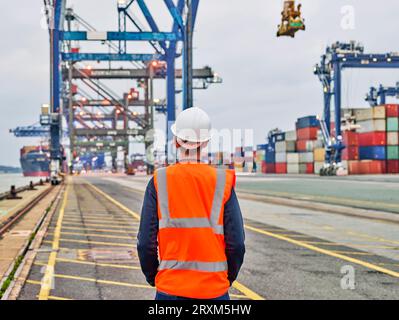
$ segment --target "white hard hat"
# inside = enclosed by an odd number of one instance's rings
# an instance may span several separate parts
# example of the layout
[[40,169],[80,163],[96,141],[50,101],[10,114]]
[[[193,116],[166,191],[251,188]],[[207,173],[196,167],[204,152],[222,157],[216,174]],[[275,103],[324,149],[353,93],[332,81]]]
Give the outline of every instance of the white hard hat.
[[210,133],[211,127],[211,122],[209,117],[206,112],[201,109],[196,107],[192,107],[185,110],[180,113],[177,118],[175,124],[172,125],[171,128],[172,133],[176,136],[178,143],[182,146],[187,149],[193,149],[198,147],[202,143],[209,141],[211,137]]

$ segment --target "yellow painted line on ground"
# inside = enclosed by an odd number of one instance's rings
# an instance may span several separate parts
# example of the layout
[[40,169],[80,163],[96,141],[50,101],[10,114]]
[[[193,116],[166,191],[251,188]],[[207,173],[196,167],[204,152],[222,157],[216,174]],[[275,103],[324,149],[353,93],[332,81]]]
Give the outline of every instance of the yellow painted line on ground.
[[[137,219],[140,220],[140,216],[136,213],[129,209],[113,198],[107,194],[90,183],[88,183],[91,187],[106,198],[117,206]],[[265,299],[239,282],[236,281],[233,283],[233,287],[245,294],[248,297],[253,300],[263,300]]]
[[92,183],[87,182],[88,185],[96,191],[106,198],[111,202],[124,211],[128,213],[132,216],[138,220],[140,220],[140,215],[133,211],[128,208],[110,196],[109,195],[93,185]]
[[52,244],[52,250],[49,256],[48,262],[46,268],[41,284],[41,288],[39,294],[39,300],[48,300],[53,283],[53,279],[55,264],[56,263],[57,251],[59,250],[59,246],[61,229],[65,210],[69,191],[69,182],[68,180],[62,203],[60,208],[53,239]]
[[391,240],[376,236],[372,236],[367,234],[351,231],[347,231],[346,233],[350,235],[352,235],[359,238],[367,239],[379,242],[395,244],[399,244],[399,241]]
[[62,229],[71,230],[83,230],[99,232],[119,233],[124,234],[132,233],[136,233],[137,229],[132,228],[131,231],[127,230],[120,230],[104,229],[88,228],[72,227],[68,227],[63,225]]
[[343,243],[336,243],[330,242],[332,243],[327,242],[309,241],[304,241],[304,243],[317,245],[334,246],[341,246],[365,248],[385,249],[387,249],[398,250],[399,248],[394,246],[387,246],[375,245],[363,244]]
[[92,217],[89,215],[84,214],[83,216],[77,215],[65,215],[65,219],[84,220],[102,221],[113,222],[123,222],[121,223],[129,222],[129,218],[127,219],[117,219],[110,217]]
[[[98,237],[105,238],[122,239],[133,239],[133,237],[125,236],[115,236],[111,235],[95,234],[78,233],[72,232],[62,232],[63,235],[74,235],[81,236]],[[53,235],[53,233],[48,233],[49,235]]]
[[49,296],[48,299],[51,300],[60,300],[65,301],[63,300],[68,301],[73,300],[73,299],[61,297],[55,296]]
[[120,227],[107,225],[105,224],[97,224],[81,223],[69,222],[65,221],[65,225],[70,226],[68,225],[77,226],[83,226],[81,225],[92,227],[90,226],[97,227],[105,227],[117,229],[124,229],[132,227],[134,227],[135,226],[127,225],[123,227],[121,225]]
[[41,285],[41,282],[40,281],[32,280],[28,279],[27,281],[26,279],[26,283],[36,285]]
[[82,224],[89,223],[108,223],[113,225],[114,226],[120,226],[122,227],[130,224],[134,224],[132,222],[128,221],[123,222],[99,220],[93,220],[84,218],[82,219],[78,219],[66,218],[65,216],[64,220],[65,222],[82,223]]
[[68,279],[82,281],[92,282],[100,284],[106,284],[118,286],[130,287],[135,288],[139,288],[154,289],[154,288],[148,285],[135,284],[131,283],[120,282],[114,281],[97,279],[84,277],[75,276],[59,274],[57,274],[53,275],[57,278]]
[[133,266],[127,265],[114,264],[100,263],[85,261],[71,259],[57,258],[57,262],[71,263],[87,265],[93,265],[102,267],[106,267],[123,269],[140,270],[140,267]]
[[[68,259],[63,259],[57,258],[56,261],[60,263],[68,263],[77,264],[88,265],[104,267],[134,270],[140,270],[140,267],[139,267],[124,265],[111,264],[99,263],[84,261],[80,260]],[[34,265],[39,266],[46,266],[46,263],[37,261],[38,262],[34,262]]]
[[362,266],[366,268],[378,271],[389,275],[394,277],[399,278],[399,273],[379,266],[371,263],[354,258],[347,256],[343,254],[324,249],[317,247],[313,245],[307,244],[301,241],[293,239],[260,229],[247,225],[245,225],[245,228],[252,231],[272,237],[281,240],[303,247],[313,251],[343,260]]
[[[60,241],[61,242],[81,243],[84,244],[93,244],[104,245],[115,246],[128,247],[132,247],[136,244],[134,243],[121,243],[107,242],[91,241],[77,240],[73,239],[69,239],[61,238]],[[42,242],[48,243],[51,243],[51,241],[46,241],[48,240]]]
[[242,299],[248,299],[248,297],[244,295],[233,294],[229,294],[230,297]]
[[376,256],[376,254],[374,253],[363,252],[349,251],[334,250],[330,250],[331,252],[346,255],[350,255],[367,256]]
[[239,282],[238,281],[234,281],[232,286],[236,289],[243,293],[244,295],[250,299],[255,300],[264,300],[266,299],[262,297],[250,289]]

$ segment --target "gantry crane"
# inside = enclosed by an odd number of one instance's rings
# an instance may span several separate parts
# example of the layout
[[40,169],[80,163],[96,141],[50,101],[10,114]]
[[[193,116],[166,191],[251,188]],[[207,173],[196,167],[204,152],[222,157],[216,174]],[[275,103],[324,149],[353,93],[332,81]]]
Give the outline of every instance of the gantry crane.
[[386,104],[386,98],[389,97],[395,97],[399,100],[399,82],[397,82],[395,87],[385,87],[381,84],[378,88],[372,87],[371,86],[370,91],[366,96],[365,101],[369,102],[370,106],[374,106]]
[[[364,47],[360,44],[352,41],[348,43],[343,43],[337,42],[327,48],[325,53],[321,57],[321,62],[314,67],[314,74],[317,75],[323,87],[324,101],[324,113],[321,122],[321,126],[326,132],[325,136],[330,138],[325,141],[326,149],[326,154],[325,165],[319,174],[326,175],[335,175],[342,166],[342,151],[345,147],[342,139],[341,130],[341,94],[342,70],[350,68],[375,69],[390,68],[399,68],[399,53],[371,54],[364,53]],[[335,134],[333,135],[331,129],[331,99],[334,95]]]
[[278,27],[277,37],[284,36],[295,37],[296,32],[300,30],[305,30],[304,20],[301,15],[301,9],[302,5],[298,4],[295,8],[295,0],[285,0],[283,10],[281,13],[282,19],[281,23]]

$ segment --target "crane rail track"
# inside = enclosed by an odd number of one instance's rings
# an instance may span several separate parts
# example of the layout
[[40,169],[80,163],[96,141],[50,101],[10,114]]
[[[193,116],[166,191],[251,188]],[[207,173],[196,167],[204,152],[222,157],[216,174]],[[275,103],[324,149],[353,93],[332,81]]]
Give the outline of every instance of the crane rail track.
[[44,191],[39,195],[25,207],[19,210],[4,223],[0,225],[0,237],[8,231],[13,225],[19,221],[21,217],[22,217],[32,209],[36,206],[35,205],[48,195],[53,189],[54,188],[50,187],[48,189]]

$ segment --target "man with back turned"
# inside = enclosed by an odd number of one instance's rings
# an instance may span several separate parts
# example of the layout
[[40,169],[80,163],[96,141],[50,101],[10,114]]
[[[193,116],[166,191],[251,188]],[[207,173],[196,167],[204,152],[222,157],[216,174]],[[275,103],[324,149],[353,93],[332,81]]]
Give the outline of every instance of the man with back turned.
[[229,300],[228,289],[235,280],[242,265],[245,251],[242,215],[234,189],[235,183],[235,174],[233,170],[217,169],[201,162],[201,150],[206,147],[210,139],[211,122],[208,116],[201,108],[190,108],[180,113],[172,129],[178,154],[177,164],[156,170],[146,189],[141,217],[137,248],[142,270],[149,284],[157,288],[156,300],[210,299],[221,300]]

